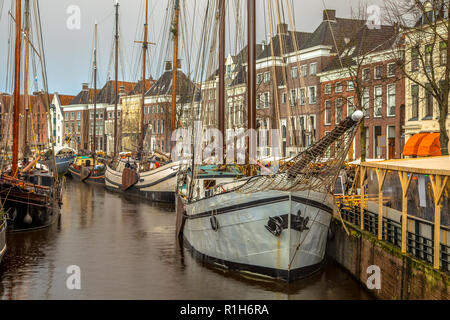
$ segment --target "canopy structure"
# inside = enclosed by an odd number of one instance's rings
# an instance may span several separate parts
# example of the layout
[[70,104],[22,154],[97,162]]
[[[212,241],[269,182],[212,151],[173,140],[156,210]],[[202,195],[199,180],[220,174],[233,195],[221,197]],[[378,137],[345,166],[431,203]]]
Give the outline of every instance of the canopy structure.
[[431,133],[424,137],[424,138],[420,144],[418,149],[417,156],[441,156],[440,134],[438,133]]
[[419,146],[422,141],[428,134],[429,133],[420,133],[414,135],[410,138],[409,138],[404,147],[403,154],[405,156],[417,156],[417,151],[418,153]]
[[71,152],[75,154],[78,152],[76,150],[70,147],[66,146],[61,146],[63,147],[56,147],[55,150],[55,154],[57,155],[62,152],[69,153]]
[[403,152],[403,156],[418,156],[422,157],[433,156],[441,156],[440,143],[440,133],[419,133],[412,136],[406,143]]
[[[383,187],[387,171],[393,171],[398,173],[402,189],[402,215],[401,226],[402,234],[401,233],[402,250],[403,254],[407,252],[407,213],[408,191],[414,174],[428,175],[430,177],[432,193],[435,206],[434,229],[433,264],[435,269],[440,269],[441,223],[441,218],[442,202],[450,187],[450,156],[440,156],[432,157],[409,159],[393,160],[377,162],[371,162],[361,163],[360,168],[360,185],[362,198],[364,198],[366,180],[365,178],[367,170],[371,169],[375,170],[378,179],[379,199],[378,228],[378,239],[382,240],[383,210]],[[426,134],[428,139],[422,138],[423,148],[429,148],[425,151],[430,152],[435,146],[435,138],[439,139],[439,134]],[[361,229],[364,230],[364,201],[361,201]]]

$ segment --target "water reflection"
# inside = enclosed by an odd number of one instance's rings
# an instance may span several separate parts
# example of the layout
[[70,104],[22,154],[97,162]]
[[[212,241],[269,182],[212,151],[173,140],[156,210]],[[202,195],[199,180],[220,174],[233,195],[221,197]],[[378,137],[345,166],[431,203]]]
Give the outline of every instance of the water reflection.
[[[252,279],[233,273],[227,273],[201,264],[192,258],[188,251],[177,246],[175,238],[175,215],[172,207],[162,207],[107,191],[103,188],[81,184],[68,179],[64,194],[64,201],[60,223],[49,229],[31,233],[8,235],[8,251],[0,270],[0,298],[5,299],[368,299],[368,295],[351,277],[333,262],[329,262],[323,271],[309,278],[289,285]],[[66,268],[71,265],[78,265],[81,269],[81,291],[71,291],[66,288]]]

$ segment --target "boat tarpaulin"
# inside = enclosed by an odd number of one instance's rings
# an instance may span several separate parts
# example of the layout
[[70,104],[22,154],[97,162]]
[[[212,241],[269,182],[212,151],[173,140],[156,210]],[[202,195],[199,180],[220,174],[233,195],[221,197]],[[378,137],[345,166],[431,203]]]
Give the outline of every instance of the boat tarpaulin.
[[403,155],[406,156],[417,156],[417,154],[420,144],[422,141],[429,133],[418,133],[409,138],[404,147],[403,151]]
[[422,140],[420,144],[418,149],[417,156],[441,156],[440,133],[428,133]]

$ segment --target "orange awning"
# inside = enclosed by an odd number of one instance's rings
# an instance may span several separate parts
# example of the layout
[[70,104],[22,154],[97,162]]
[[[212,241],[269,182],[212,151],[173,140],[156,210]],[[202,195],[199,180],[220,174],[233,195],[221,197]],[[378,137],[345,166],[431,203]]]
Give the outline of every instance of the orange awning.
[[419,148],[419,146],[422,141],[429,133],[420,133],[414,135],[410,138],[409,138],[404,147],[403,154],[405,156],[416,156]]
[[418,149],[417,156],[441,156],[440,141],[440,133],[428,133],[427,136],[423,138],[420,144]]

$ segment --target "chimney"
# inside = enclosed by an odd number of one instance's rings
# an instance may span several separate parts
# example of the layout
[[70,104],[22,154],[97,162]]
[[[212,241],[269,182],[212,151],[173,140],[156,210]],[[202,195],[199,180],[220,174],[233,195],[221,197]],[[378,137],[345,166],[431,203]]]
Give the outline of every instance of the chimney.
[[87,83],[83,83],[82,86],[82,90],[84,91],[88,91],[89,87],[89,84]]
[[288,33],[288,25],[284,23],[280,24],[277,25],[277,30],[278,34],[287,35]]
[[323,21],[336,21],[336,10],[329,9],[325,9],[324,11],[323,9]]
[[166,71],[171,71],[172,69],[172,62],[170,61],[166,61],[165,70]]
[[125,90],[125,86],[123,85],[121,85],[119,89],[119,96],[125,96],[126,94]]

